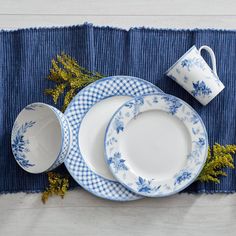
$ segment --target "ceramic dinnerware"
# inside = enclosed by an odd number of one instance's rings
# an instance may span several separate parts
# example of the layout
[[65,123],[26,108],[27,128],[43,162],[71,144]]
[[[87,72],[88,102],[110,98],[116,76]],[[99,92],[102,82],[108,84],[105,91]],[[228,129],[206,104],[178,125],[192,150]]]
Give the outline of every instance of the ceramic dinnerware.
[[70,135],[70,129],[69,124],[65,116],[57,109],[49,105],[42,103],[33,103],[24,108],[17,117],[12,130],[11,141],[12,151],[16,161],[25,171],[32,173],[40,173],[52,170],[59,166],[65,159],[69,151],[71,138]]

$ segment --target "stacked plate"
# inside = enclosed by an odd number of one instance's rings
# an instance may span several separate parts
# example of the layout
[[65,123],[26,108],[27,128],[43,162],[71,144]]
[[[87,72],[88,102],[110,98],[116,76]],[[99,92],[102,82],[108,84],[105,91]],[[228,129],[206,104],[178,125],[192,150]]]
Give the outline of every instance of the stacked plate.
[[155,197],[167,196],[183,190],[195,180],[200,172],[205,162],[207,155],[208,141],[206,129],[200,117],[187,103],[176,97],[163,93],[159,88],[148,82],[138,78],[126,76],[114,76],[102,79],[88,86],[78,93],[66,110],[65,114],[70,124],[72,132],[72,142],[70,152],[65,161],[66,167],[75,180],[85,189],[97,196],[112,200],[125,201],[138,199],[144,196]]
[[123,201],[136,200],[144,196],[153,197],[159,197],[171,195],[184,189],[196,179],[206,160],[208,148],[208,141],[206,129],[200,117],[187,103],[176,97],[163,93],[159,88],[148,82],[138,78],[126,76],[113,76],[96,81],[79,92],[71,102],[64,114],[49,105],[41,103],[30,104],[19,114],[15,122],[12,133],[12,148],[15,159],[22,168],[31,173],[40,173],[54,169],[63,162],[71,175],[79,185],[96,196],[112,200]]

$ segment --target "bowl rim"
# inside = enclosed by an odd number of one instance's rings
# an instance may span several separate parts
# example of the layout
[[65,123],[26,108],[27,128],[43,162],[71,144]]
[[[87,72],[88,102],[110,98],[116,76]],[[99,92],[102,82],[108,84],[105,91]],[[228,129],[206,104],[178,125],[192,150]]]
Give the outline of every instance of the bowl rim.
[[[25,108],[32,105],[39,105],[44,107],[50,110],[59,124],[60,126],[60,144],[58,153],[53,160],[53,162],[47,167],[44,170],[40,171],[32,171],[29,169],[25,168],[17,161],[15,156],[13,152],[12,153],[18,165],[24,170],[29,173],[36,174],[44,173],[45,172],[49,171],[58,160],[59,159],[61,155],[65,137],[65,130],[62,123],[61,119],[57,112],[58,112],[62,113],[63,116],[64,114],[62,112],[56,108],[48,104],[40,102],[35,102],[29,104],[22,109],[17,116],[13,124],[11,134],[11,147],[12,149],[13,133],[13,129],[16,123],[20,116],[21,115],[25,112]],[[69,124],[67,121],[68,127],[69,129]],[[66,120],[66,117],[65,118]]]

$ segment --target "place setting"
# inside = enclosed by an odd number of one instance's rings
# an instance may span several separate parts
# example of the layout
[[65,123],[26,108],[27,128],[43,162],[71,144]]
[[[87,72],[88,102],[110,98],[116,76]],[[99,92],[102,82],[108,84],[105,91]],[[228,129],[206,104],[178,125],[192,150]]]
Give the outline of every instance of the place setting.
[[[155,85],[141,78],[122,75],[116,75],[102,78],[88,85],[79,91],[74,97],[63,113],[53,106],[37,101],[25,107],[16,118],[12,129],[11,142],[12,152],[17,163],[26,171],[32,174],[46,173],[53,170],[64,163],[65,167],[76,182],[87,191],[98,197],[116,201],[130,201],[148,197],[156,198],[169,196],[180,192],[188,187],[197,179],[205,164],[209,154],[208,133],[203,120],[198,112],[185,101],[171,94],[167,94]],[[223,91],[224,87],[217,74],[216,59],[214,52],[209,46],[203,45],[198,49],[194,45],[172,65],[166,72],[166,80],[172,79],[176,82],[175,87],[180,86],[189,93],[202,105],[202,109],[208,109],[208,105],[219,93]],[[201,55],[203,49],[210,55],[212,68],[208,64]]]

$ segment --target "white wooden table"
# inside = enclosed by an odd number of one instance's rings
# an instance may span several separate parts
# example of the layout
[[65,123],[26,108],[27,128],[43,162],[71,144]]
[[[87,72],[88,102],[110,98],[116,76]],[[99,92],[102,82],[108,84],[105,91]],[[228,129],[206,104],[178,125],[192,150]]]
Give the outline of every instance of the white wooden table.
[[[120,203],[99,199],[81,189],[69,192],[63,200],[56,197],[50,199],[45,206],[40,202],[40,194],[28,194],[20,193],[16,194],[0,195],[0,236],[10,235],[37,235],[41,236],[54,235],[134,235],[182,235],[227,235],[236,235],[236,194],[231,195],[221,194],[208,195],[202,194],[197,195],[179,194],[171,197],[158,199],[145,199],[134,202]],[[28,27],[54,26],[81,24],[86,21],[99,25],[108,25],[127,28],[134,26],[143,26],[163,28],[213,28],[236,29],[236,0],[200,0],[196,1],[184,0],[85,0],[42,0],[38,1],[28,0],[0,0],[0,29],[12,29]]]

